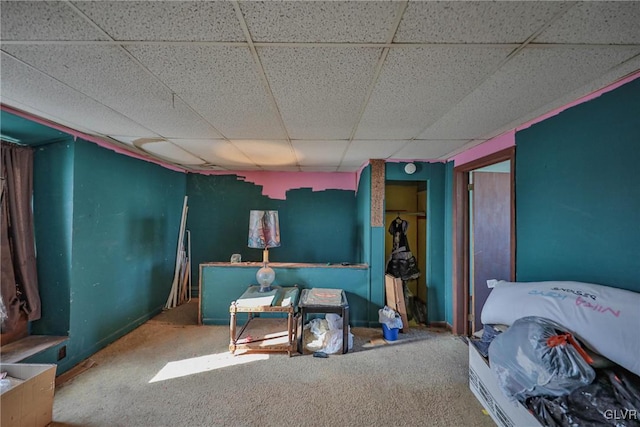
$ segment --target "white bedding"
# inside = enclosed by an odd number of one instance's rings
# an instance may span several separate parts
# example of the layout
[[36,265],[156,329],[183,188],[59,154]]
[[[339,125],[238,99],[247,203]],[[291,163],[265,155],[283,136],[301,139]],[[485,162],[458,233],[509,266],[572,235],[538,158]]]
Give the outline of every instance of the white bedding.
[[528,316],[539,316],[555,321],[572,332],[588,347],[635,374],[640,375],[640,293],[600,285],[578,282],[557,281],[537,282],[513,282],[499,281],[492,290],[482,310],[481,318],[482,324],[502,324],[511,325],[517,319]]

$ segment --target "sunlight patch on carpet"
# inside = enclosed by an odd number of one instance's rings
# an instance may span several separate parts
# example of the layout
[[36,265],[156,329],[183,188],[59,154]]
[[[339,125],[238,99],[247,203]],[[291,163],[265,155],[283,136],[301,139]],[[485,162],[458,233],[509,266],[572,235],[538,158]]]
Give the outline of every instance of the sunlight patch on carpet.
[[170,362],[165,365],[149,382],[150,383],[162,381],[186,376],[228,367],[258,361],[269,359],[269,355],[263,354],[240,355],[236,356],[230,353],[226,352]]

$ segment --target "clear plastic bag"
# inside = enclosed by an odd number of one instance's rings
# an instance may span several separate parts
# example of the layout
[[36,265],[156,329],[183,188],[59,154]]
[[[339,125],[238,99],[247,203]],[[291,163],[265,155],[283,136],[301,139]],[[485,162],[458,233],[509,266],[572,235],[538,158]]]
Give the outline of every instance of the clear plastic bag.
[[402,320],[399,314],[394,310],[387,306],[383,306],[385,307],[379,310],[379,323],[384,324],[390,329],[402,329],[403,325]]
[[541,395],[556,396],[566,395],[578,388],[591,383],[595,377],[595,372],[584,357],[588,357],[566,329],[554,322],[540,317],[531,316],[516,320],[509,329],[495,338],[489,347],[489,355],[490,365],[504,394],[511,399],[523,401],[528,397]]
[[342,330],[343,328],[343,320],[341,316],[337,314],[333,313],[328,313],[324,316],[327,321],[329,330]]
[[[334,354],[342,351],[343,341],[343,320],[341,316],[331,313],[325,314],[325,319],[317,318],[311,320],[303,327],[308,331],[305,335],[305,340],[304,345],[307,350],[312,351],[320,351],[329,354]],[[349,328],[348,333],[348,349],[352,349],[354,337]]]

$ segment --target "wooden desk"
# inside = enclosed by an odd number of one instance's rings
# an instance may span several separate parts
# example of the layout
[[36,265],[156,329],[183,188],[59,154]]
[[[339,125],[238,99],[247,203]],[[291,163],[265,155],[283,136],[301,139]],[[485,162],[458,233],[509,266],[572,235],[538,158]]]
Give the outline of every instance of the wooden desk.
[[[230,314],[230,338],[229,351],[233,354],[240,352],[244,353],[253,352],[285,352],[290,356],[297,346],[297,332],[296,309],[299,293],[299,287],[286,287],[274,286],[271,292],[262,293],[258,292],[259,286],[250,286],[241,297],[231,303],[229,310]],[[248,319],[239,332],[236,332],[236,314],[241,312],[248,314]],[[286,314],[286,318],[282,317],[259,317],[267,313],[279,313]]]

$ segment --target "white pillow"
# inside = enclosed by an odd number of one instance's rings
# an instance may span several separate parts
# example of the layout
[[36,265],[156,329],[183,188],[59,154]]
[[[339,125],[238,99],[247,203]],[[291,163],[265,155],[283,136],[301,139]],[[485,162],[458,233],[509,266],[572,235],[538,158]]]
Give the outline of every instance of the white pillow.
[[499,281],[492,290],[482,310],[481,319],[483,324],[504,324],[511,325],[517,319],[528,316],[539,316],[555,321],[575,334],[585,345],[635,374],[640,375],[640,293],[599,285],[579,282],[559,281],[535,282],[511,282]]

